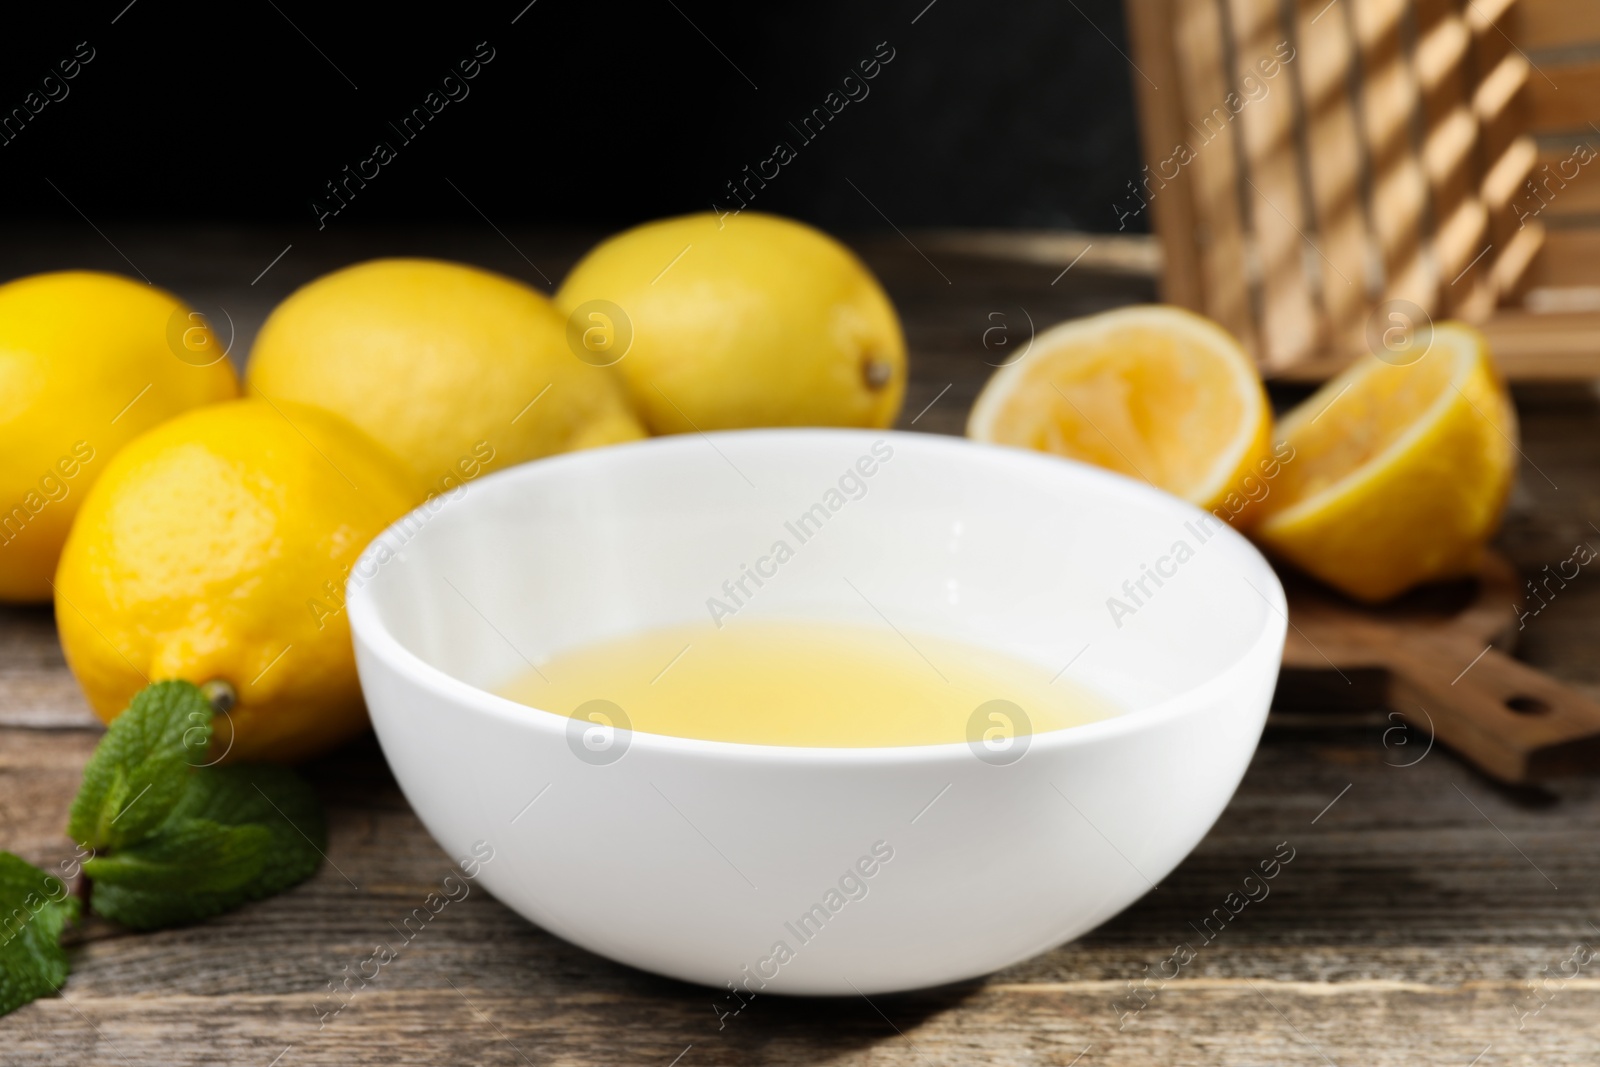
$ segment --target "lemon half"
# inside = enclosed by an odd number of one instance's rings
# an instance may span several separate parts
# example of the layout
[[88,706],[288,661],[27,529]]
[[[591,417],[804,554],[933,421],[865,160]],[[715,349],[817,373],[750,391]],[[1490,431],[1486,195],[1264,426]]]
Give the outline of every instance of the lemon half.
[[968,421],[968,436],[976,440],[1023,447],[1077,459],[1138,478],[1233,520],[1249,513],[1264,470],[1270,469],[1271,410],[1260,378],[1249,356],[1226,330],[1199,315],[1170,306],[1134,306],[1063,323],[1038,335],[1019,357],[996,372],[979,395]]
[[1499,522],[1512,483],[1518,454],[1516,414],[1482,333],[1462,323],[1435,325],[1422,356],[1402,365],[1367,357],[1357,362],[1284,417],[1275,435],[1286,456],[1253,535],[1271,552],[1354,597],[1369,602],[1390,598],[1420,583],[1472,574]]

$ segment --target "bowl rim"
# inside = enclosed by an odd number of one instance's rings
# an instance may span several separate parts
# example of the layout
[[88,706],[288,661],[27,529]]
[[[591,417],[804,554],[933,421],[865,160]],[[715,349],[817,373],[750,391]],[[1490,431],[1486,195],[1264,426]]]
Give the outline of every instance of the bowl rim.
[[[1169,510],[1177,522],[1213,515],[1186,500],[1122,474],[1064,457],[946,435],[884,429],[800,427],[727,430],[655,437],[527,461],[463,484],[464,494],[445,506],[462,507],[473,488],[542,478],[555,471],[625,462],[638,454],[761,437],[775,441],[886,440],[916,448],[943,450],[1036,471],[1042,476],[1069,474],[1114,495],[1130,496]],[[1288,626],[1287,601],[1278,575],[1259,549],[1226,521],[1215,535],[1232,540],[1262,579],[1257,588],[1268,608],[1259,631],[1239,655],[1204,681],[1146,707],[1093,722],[1031,734],[1027,753],[1077,748],[1147,731],[1219,703],[1224,694],[1239,691],[1265,648],[1275,646],[1274,667],[1280,663]],[[446,702],[564,742],[568,716],[523,704],[461,680],[403,646],[382,618],[371,591],[381,580],[383,565],[375,565],[370,578],[356,577],[389,533],[429,504],[426,500],[377,534],[351,567],[344,597],[352,640],[409,683]],[[831,747],[768,745],[689,738],[631,730],[628,744],[668,755],[772,764],[849,765],[941,764],[974,759],[967,741],[928,745]]]

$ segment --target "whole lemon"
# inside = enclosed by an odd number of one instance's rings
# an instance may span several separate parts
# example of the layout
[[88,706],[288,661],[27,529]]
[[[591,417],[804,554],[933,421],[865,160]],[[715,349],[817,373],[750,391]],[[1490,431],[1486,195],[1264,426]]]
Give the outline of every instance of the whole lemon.
[[109,723],[147,682],[169,679],[226,683],[237,697],[228,719],[216,724],[216,750],[230,760],[297,760],[325,750],[359,732],[366,723],[342,598],[347,571],[369,541],[421,499],[422,491],[403,463],[348,422],[320,409],[291,402],[249,399],[205,407],[174,418],[133,441],[112,459],[85,500],[64,549],[56,579],[56,614],[65,656],[97,715]]
[[645,432],[629,409],[614,372],[579,359],[567,345],[564,321],[545,297],[521,282],[470,266],[424,259],[381,259],[347,267],[317,279],[293,293],[269,315],[254,344],[247,370],[249,385],[267,397],[317,404],[345,417],[397,454],[434,491],[448,491],[492,463],[504,466],[560,452],[643,437]]
[[60,550],[84,496],[117,451],[140,433],[182,411],[237,396],[237,377],[204,320],[170,293],[117,275],[80,270],[36,275],[0,285],[0,601],[47,601]]
[[575,266],[556,295],[557,306],[569,317],[569,331],[616,360],[634,406],[653,433],[765,426],[816,425],[887,427],[900,411],[906,377],[905,343],[895,309],[871,272],[845,246],[809,226],[776,216],[747,212],[726,218],[708,212],[644,224],[600,243]]

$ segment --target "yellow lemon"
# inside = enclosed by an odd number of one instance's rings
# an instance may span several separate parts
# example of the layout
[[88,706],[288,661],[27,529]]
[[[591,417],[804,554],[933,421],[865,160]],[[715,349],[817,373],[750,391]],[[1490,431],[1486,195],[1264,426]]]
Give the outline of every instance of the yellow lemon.
[[359,732],[366,724],[342,596],[348,569],[370,540],[422,498],[421,489],[401,462],[348,422],[320,409],[289,402],[248,399],[202,408],[175,418],[134,440],[111,460],[86,499],[64,549],[56,581],[56,614],[65,656],[97,715],[109,723],[148,680],[224,681],[237,697],[227,719],[216,723],[216,751],[231,760],[294,761],[323,751]]
[[652,432],[666,433],[762,426],[813,425],[887,427],[899,412],[906,379],[905,343],[894,307],[870,271],[843,245],[815,229],[784,218],[747,212],[726,217],[705,213],[651,222],[610,238],[591,250],[572,270],[555,297],[572,333],[601,358],[616,361],[634,406]]
[[969,438],[1067,456],[1138,478],[1178,495],[1232,522],[1251,515],[1276,472],[1277,462],[1270,454],[1271,409],[1255,364],[1232,336],[1210,320],[1173,306],[1134,306],[1062,323],[1038,335],[1015,359],[994,374],[976,401],[967,424]]
[[1364,357],[1283,418],[1276,433],[1284,468],[1265,503],[1266,515],[1252,533],[1271,552],[1358,599],[1373,602],[1392,597],[1417,584],[1472,573],[1500,520],[1516,467],[1518,430],[1515,412],[1482,333],[1461,323],[1444,323],[1423,331],[1395,363]]
[[46,601],[61,548],[84,496],[118,450],[147,429],[187,409],[236,396],[238,382],[221,346],[202,318],[169,293],[119,276],[83,270],[35,275],[0,285],[0,601]]
[[254,344],[247,370],[248,384],[267,398],[316,404],[347,418],[398,455],[433,491],[447,491],[491,465],[502,467],[551,454],[642,437],[645,432],[628,408],[615,372],[580,359],[568,346],[564,321],[547,298],[518,281],[470,266],[424,259],[382,259],[358,264],[326,275],[297,290],[269,315]]

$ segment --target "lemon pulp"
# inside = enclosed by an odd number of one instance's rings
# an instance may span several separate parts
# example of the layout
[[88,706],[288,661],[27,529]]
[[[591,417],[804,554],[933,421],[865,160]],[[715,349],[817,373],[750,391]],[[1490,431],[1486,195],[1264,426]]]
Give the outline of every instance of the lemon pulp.
[[1059,324],[1036,337],[1023,355],[1004,365],[985,386],[969,415],[969,438],[1067,456],[1146,481],[1211,510],[1227,507],[1221,517],[1234,521],[1247,511],[1248,492],[1270,444],[1271,411],[1263,385],[1250,357],[1224,329],[1198,315],[1169,306],[1133,306]]
[[[754,620],[712,631],[700,624],[643,631],[557,653],[499,689],[506,698],[568,716],[593,700],[607,700],[621,709],[633,731],[728,742],[813,747],[861,747],[927,745],[982,740],[994,730],[1016,734],[1042,733],[1110,717],[1116,710],[1109,701],[1050,668],[991,650],[925,634],[815,622]],[[1023,712],[1016,713],[991,701],[1006,701]]]
[[1468,325],[1447,322],[1434,325],[1429,346],[1411,363],[1393,364],[1370,355],[1358,361],[1281,420],[1276,433],[1282,474],[1263,503],[1265,514],[1252,533],[1269,551],[1357,599],[1377,603],[1421,583],[1472,574],[1499,522],[1518,463],[1517,420],[1510,396],[1493,363],[1486,337]]

